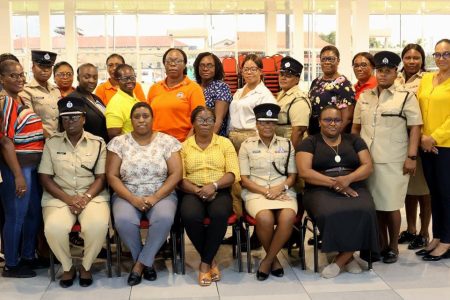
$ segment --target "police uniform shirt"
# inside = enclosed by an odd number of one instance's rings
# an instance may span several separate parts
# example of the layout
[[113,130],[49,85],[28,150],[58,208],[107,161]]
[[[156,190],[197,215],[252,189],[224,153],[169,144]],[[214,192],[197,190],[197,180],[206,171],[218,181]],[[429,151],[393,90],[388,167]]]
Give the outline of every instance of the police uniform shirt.
[[[290,139],[291,131],[292,126],[301,126],[308,127],[309,123],[309,119],[311,114],[311,105],[306,93],[300,89],[298,85],[296,85],[286,92],[282,90],[278,95],[277,100],[278,104],[281,108],[280,112],[278,116],[278,127],[283,126],[287,129],[283,136]],[[287,117],[289,112],[289,118]]]
[[57,103],[61,96],[59,89],[55,86],[48,82],[46,87],[41,86],[34,78],[24,86],[24,91],[19,94],[22,98],[27,106],[28,106],[42,119],[43,125],[44,130],[50,135],[56,133],[58,129],[58,119],[59,115]]
[[406,90],[413,93],[417,93],[418,88],[422,79],[424,72],[420,69],[419,72],[410,77],[408,81],[406,81],[406,75],[404,71],[398,73],[398,74],[397,78],[395,82]]
[[[41,161],[38,172],[52,176],[56,184],[60,186],[63,191],[70,195],[81,195],[86,192],[95,179],[95,174],[105,174],[106,150],[106,146],[102,138],[93,135],[88,132],[84,131],[75,148],[68,138],[66,132],[57,133],[48,139],[45,145]],[[67,205],[60,200],[55,198],[48,192],[44,190],[42,201],[42,207],[49,206],[62,207]],[[100,194],[103,197],[95,197],[93,201],[108,201],[109,197],[105,188]],[[95,163],[98,155],[98,160],[96,164]]]
[[407,158],[408,137],[407,126],[422,125],[422,117],[418,101],[414,93],[408,92],[396,84],[394,84],[387,89],[382,90],[381,94],[378,96],[377,88],[368,90],[361,94],[361,96],[355,107],[353,123],[362,125],[360,135],[369,147],[372,158],[375,163],[403,162]]

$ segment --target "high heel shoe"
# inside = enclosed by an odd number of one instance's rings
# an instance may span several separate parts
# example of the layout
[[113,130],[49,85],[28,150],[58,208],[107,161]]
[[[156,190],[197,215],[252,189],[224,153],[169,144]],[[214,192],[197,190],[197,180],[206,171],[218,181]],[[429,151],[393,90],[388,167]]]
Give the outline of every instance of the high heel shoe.
[[276,277],[283,277],[284,275],[284,270],[283,268],[279,268],[275,270],[271,270],[270,274]]
[[206,272],[204,273],[200,271],[199,270],[198,282],[200,286],[210,286],[212,282],[211,275],[211,273],[210,272]]
[[221,277],[221,275],[218,264],[212,266],[210,270],[211,277],[211,281],[214,282],[220,281]]
[[427,250],[426,249],[422,249],[416,252],[414,253],[419,256],[423,256],[427,255],[433,251],[435,249]]
[[431,255],[431,253],[425,255],[421,258],[425,261],[438,261],[442,259],[445,259],[450,258],[450,249],[447,250],[447,251],[442,254],[437,256]]

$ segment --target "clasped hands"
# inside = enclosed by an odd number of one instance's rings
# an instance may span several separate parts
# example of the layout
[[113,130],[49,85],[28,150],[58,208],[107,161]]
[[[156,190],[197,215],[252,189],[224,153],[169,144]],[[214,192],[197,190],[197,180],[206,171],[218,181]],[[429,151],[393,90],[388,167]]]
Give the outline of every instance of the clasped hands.
[[430,152],[436,154],[438,154],[438,149],[436,148],[436,144],[437,144],[433,137],[424,135],[422,135],[421,140],[421,147],[424,152]]
[[83,210],[89,202],[90,199],[85,195],[74,195],[69,197],[71,198],[70,199],[68,204],[70,209],[71,213],[75,215],[79,215]]
[[279,185],[278,185],[271,187],[265,191],[264,195],[267,199],[271,200],[275,200],[286,201],[291,199],[285,192],[284,186],[285,185],[281,184]]
[[132,203],[136,208],[142,212],[145,212],[149,210],[156,204],[157,200],[157,199],[154,195],[151,195],[147,196],[134,196],[132,199]]
[[357,197],[358,193],[349,186],[351,182],[347,176],[339,176],[337,177],[329,177],[333,183],[330,188],[334,190],[335,192],[340,193],[348,197]]
[[202,186],[196,186],[194,189],[195,194],[201,199],[204,201],[210,201],[214,200],[217,193],[215,187],[213,183],[209,183],[209,184]]

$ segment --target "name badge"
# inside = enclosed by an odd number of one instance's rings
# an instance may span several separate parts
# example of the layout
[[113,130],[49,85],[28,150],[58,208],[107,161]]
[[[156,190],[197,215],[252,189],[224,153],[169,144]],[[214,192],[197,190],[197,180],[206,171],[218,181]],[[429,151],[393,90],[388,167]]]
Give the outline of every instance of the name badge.
[[274,152],[277,153],[285,153],[285,152],[284,148],[280,147]]
[[57,152],[57,154],[62,155],[66,155],[66,152]]
[[261,153],[261,150],[253,150],[252,153]]

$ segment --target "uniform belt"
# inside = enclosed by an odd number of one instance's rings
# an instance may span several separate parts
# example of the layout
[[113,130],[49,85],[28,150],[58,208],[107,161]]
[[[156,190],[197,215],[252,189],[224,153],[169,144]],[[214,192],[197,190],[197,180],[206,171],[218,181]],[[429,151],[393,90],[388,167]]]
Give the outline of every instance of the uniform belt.
[[350,171],[354,171],[354,169],[342,167],[336,167],[334,168],[328,169],[320,172],[323,173],[328,173],[335,172]]
[[256,132],[256,129],[242,129],[234,128],[229,131],[231,132],[252,132],[252,133]]

